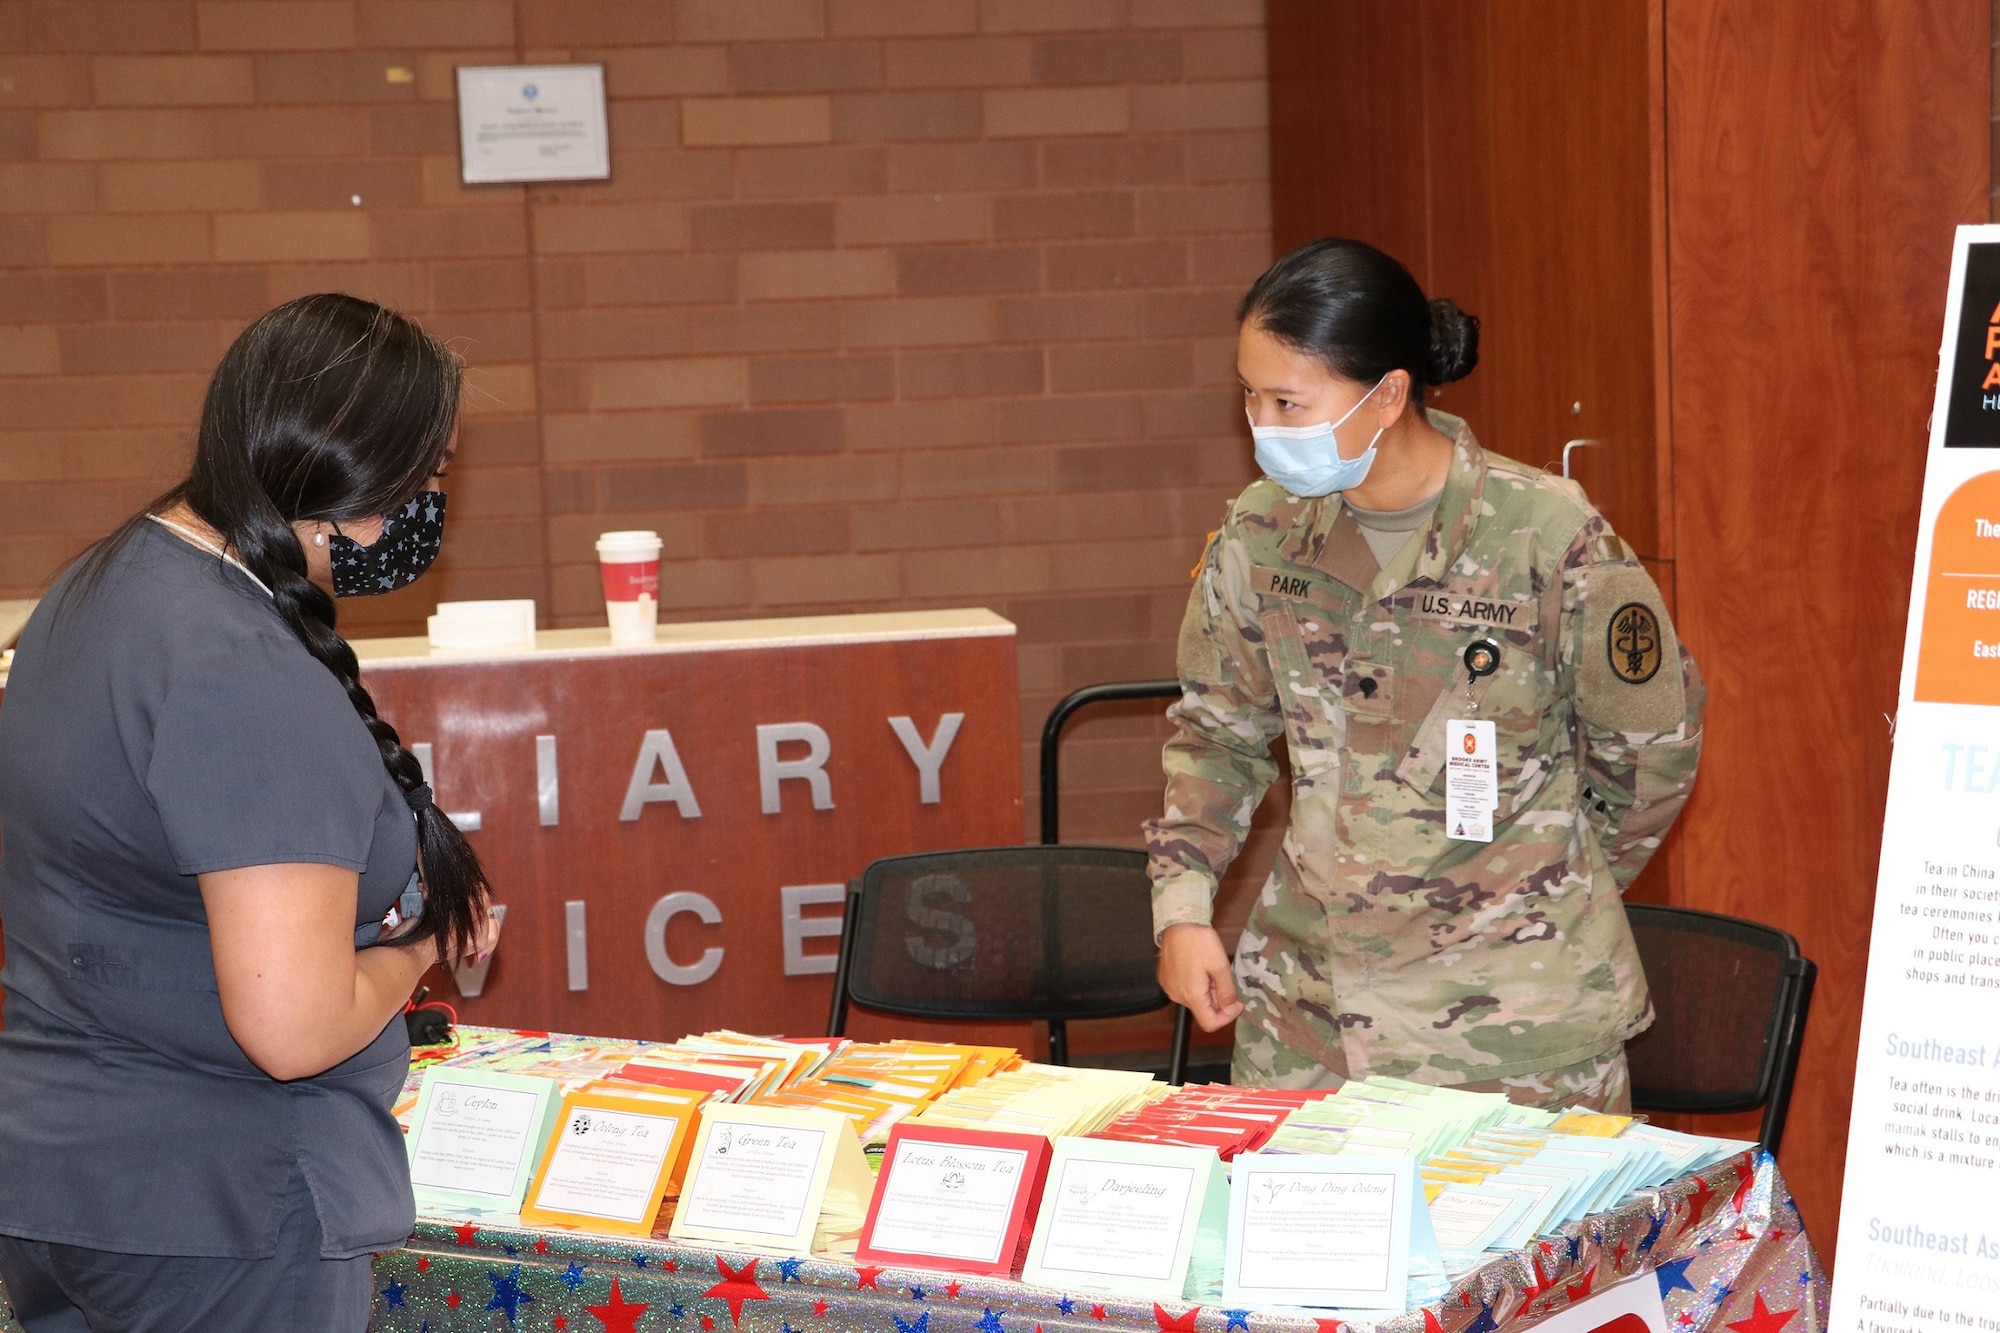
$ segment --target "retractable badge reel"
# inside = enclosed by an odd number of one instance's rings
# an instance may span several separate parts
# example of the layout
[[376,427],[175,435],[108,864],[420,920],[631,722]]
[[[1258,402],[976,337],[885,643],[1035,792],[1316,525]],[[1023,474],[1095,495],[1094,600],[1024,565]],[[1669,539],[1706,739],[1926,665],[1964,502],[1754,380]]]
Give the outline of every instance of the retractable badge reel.
[[[1467,671],[1467,694],[1470,702],[1473,687],[1478,680],[1497,671],[1500,661],[1500,648],[1492,639],[1481,638],[1468,645],[1461,657]],[[1471,701],[1470,706],[1475,712],[1477,707],[1476,701]]]

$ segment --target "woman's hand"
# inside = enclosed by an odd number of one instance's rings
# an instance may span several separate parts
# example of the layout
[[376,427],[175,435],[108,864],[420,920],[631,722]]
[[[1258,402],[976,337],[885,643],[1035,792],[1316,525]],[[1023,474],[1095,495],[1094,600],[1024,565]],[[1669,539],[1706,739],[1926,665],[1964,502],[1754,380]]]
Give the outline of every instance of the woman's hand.
[[1244,1012],[1234,985],[1230,960],[1219,936],[1211,926],[1186,923],[1169,926],[1161,938],[1158,976],[1162,988],[1171,999],[1187,1007],[1203,1031],[1216,1031]]

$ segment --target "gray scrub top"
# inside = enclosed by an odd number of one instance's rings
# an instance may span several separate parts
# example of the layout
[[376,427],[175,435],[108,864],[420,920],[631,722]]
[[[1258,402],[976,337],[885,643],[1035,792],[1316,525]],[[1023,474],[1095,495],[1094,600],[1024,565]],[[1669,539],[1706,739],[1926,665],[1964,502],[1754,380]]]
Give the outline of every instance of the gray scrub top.
[[254,1066],[230,1035],[222,1015],[198,873],[264,864],[314,861],[361,872],[357,925],[380,918],[408,882],[417,856],[414,818],[338,681],[305,650],[249,577],[148,522],[118,552],[99,583],[63,605],[74,568],[58,581],[23,631],[0,713],[0,929],[4,929],[5,1030],[0,1033],[0,1233],[121,1252],[242,1258],[272,1257],[288,1189],[302,1173],[320,1217],[325,1257],[350,1257],[400,1244],[414,1221],[402,1136],[390,1112],[409,1065],[406,1026],[399,1015],[360,1054],[316,1077],[279,1083]]

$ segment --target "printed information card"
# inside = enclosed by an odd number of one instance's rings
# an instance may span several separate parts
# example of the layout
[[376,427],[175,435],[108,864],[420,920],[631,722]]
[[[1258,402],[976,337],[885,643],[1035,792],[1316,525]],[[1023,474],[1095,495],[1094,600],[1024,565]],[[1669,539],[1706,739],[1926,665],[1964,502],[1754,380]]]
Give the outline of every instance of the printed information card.
[[1214,1150],[1063,1137],[1055,1143],[1040,1213],[1022,1279],[1030,1283],[1181,1300],[1188,1286],[1191,1263],[1203,1231],[1217,1244],[1226,1221],[1228,1195],[1220,1162]]
[[899,1125],[891,1131],[858,1252],[861,1261],[914,1265],[975,1274],[1009,1274],[1018,1267],[1019,1250],[1031,1231],[1050,1156],[1049,1142],[1038,1135]]
[[413,1187],[420,1204],[484,1212],[516,1213],[520,1210],[528,1183],[552,1127],[558,1099],[556,1083],[546,1078],[437,1066],[426,1072],[420,1087],[419,1098],[405,1142]]
[[1237,1158],[1232,1171],[1228,1236],[1224,1268],[1224,1300],[1241,1305],[1328,1307],[1353,1311],[1400,1313],[1407,1308],[1413,1259],[1429,1259],[1429,1267],[1441,1269],[1412,1158],[1249,1154]]
[[720,1105],[705,1113],[692,1153],[688,1173],[669,1233],[672,1238],[803,1256],[808,1254],[824,1208],[860,1216],[872,1186],[869,1170],[847,1118],[818,1109]]
[[656,1217],[682,1159],[682,1149],[690,1139],[698,1102],[587,1088],[572,1094],[562,1104],[559,1122],[539,1170],[529,1205],[521,1211],[524,1223],[644,1236],[651,1235]]

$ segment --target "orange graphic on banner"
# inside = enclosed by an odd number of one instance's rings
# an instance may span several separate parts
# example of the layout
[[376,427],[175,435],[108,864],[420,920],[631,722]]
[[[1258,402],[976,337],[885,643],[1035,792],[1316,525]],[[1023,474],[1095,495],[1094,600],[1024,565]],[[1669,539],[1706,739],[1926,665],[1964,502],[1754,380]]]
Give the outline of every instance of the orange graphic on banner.
[[1973,476],[1947,498],[1938,517],[1932,545],[1915,685],[1915,699],[1933,702],[2000,705],[2000,471]]

